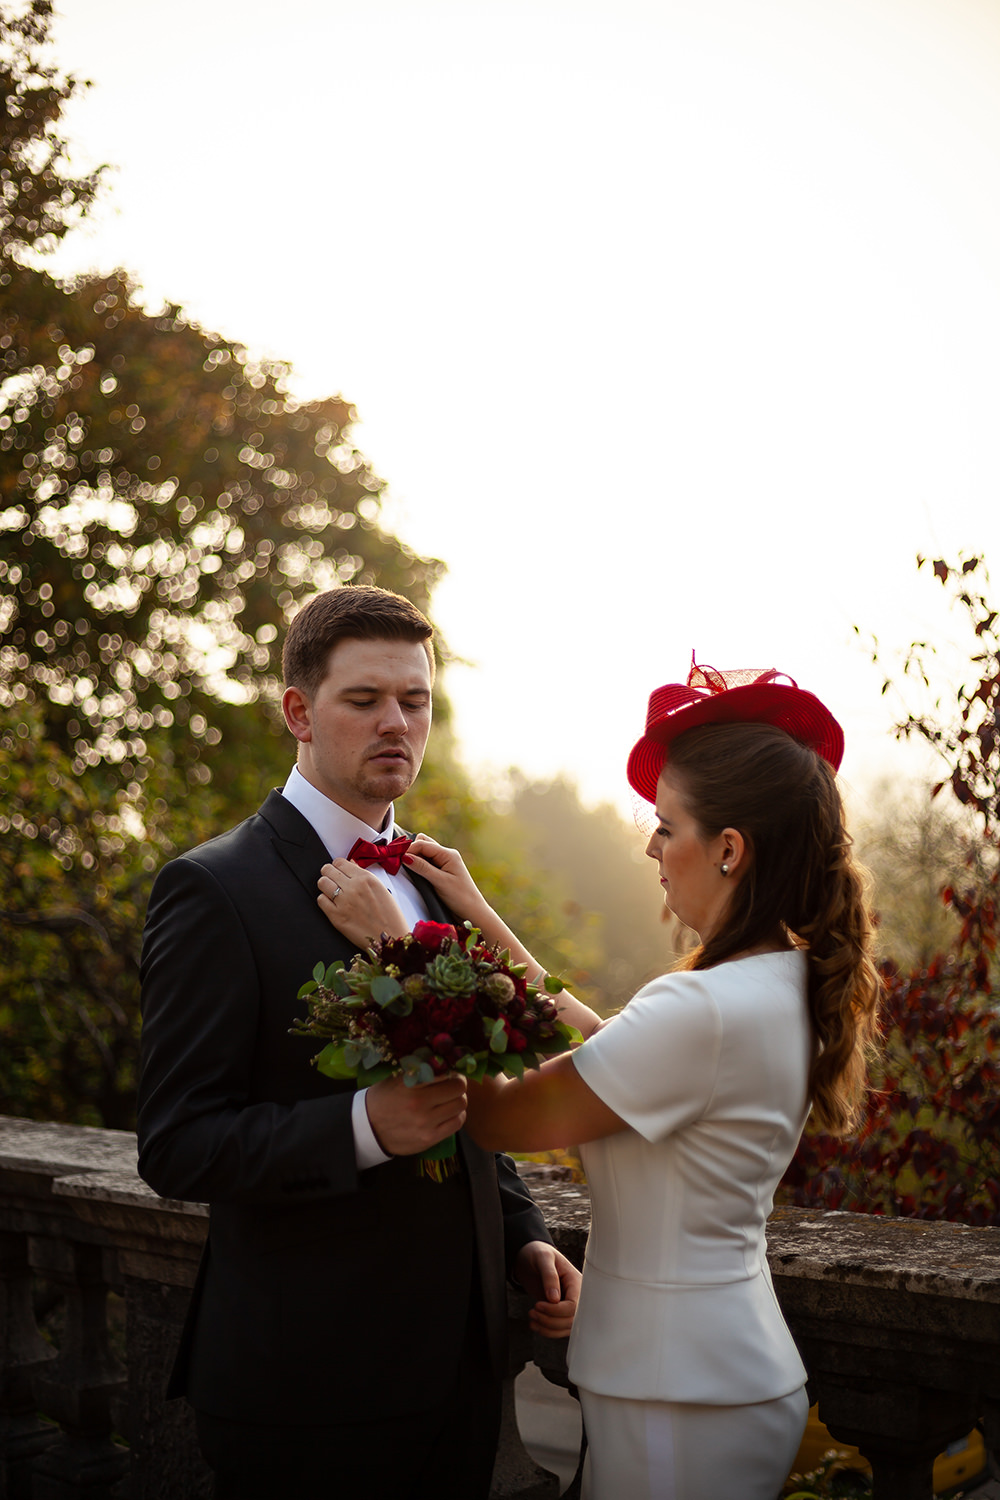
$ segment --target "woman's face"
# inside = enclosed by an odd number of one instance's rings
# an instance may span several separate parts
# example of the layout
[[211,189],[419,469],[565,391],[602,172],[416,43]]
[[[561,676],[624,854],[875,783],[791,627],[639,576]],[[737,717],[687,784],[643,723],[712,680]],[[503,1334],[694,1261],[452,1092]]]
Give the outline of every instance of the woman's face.
[[646,854],[657,862],[666,905],[684,924],[692,928],[704,944],[718,927],[731,897],[734,881],[721,873],[720,867],[726,860],[728,844],[726,831],[711,840],[705,840],[699,825],[685,807],[678,780],[664,771],[658,782],[656,804],[658,824],[647,845]]

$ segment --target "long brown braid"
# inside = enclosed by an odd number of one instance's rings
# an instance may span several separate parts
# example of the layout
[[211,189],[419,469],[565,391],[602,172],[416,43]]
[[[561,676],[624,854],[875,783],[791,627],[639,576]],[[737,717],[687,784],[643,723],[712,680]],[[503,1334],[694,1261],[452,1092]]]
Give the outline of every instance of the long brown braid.
[[808,953],[808,999],[816,1047],[809,1082],[815,1120],[830,1133],[846,1134],[856,1121],[866,1087],[867,1059],[877,1033],[882,985],[871,956],[872,926],[863,873],[856,863],[833,770],[824,759],[780,729],[764,724],[723,724],[690,730],[673,741],[663,775],[677,791],[707,841],[729,826],[742,833],[751,859],[748,871],[736,885],[720,929],[680,962],[679,968],[703,969],[772,941],[781,933]]

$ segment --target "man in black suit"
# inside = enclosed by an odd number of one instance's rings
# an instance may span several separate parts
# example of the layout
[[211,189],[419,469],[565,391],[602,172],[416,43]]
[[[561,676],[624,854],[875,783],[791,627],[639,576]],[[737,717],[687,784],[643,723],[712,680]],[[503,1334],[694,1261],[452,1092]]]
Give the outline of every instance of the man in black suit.
[[[356,586],[318,595],[293,621],[285,647],[285,718],[298,743],[298,762],[285,785],[243,824],[167,865],[153,886],[143,950],[143,1059],[139,1106],[140,1171],[157,1193],[211,1204],[209,1237],[170,1391],[192,1403],[219,1500],[364,1496],[368,1500],[472,1500],[488,1494],[499,1416],[499,1380],[504,1366],[505,1278],[511,1274],[558,1314],[577,1298],[578,1273],[557,1253],[510,1160],[484,1152],[463,1134],[466,1082],[453,1076],[414,1090],[395,1077],[364,1091],[327,1079],[309,1064],[316,1043],[288,1032],[305,1009],[295,996],[317,961],[350,960],[357,946],[333,927],[316,903],[321,866],[348,853],[357,839],[393,838],[392,806],[418,772],[430,724],[433,671],[430,624],[407,600],[379,589]],[[372,865],[410,919],[450,920],[431,887],[404,871]],[[413,1156],[459,1129],[461,1171],[440,1183],[421,1176]]]

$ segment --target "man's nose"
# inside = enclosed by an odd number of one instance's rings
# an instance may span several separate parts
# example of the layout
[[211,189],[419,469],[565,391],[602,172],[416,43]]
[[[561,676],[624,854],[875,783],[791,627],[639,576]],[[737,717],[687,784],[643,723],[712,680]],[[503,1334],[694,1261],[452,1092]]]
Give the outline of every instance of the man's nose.
[[404,734],[408,727],[408,721],[398,701],[394,699],[388,699],[379,720],[378,729],[379,734],[392,734],[397,735]]

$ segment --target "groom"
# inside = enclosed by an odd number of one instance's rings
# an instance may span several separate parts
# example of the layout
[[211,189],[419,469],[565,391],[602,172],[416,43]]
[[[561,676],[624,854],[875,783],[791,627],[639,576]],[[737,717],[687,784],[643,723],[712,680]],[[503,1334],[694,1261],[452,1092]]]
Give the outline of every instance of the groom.
[[[499,1381],[505,1364],[505,1277],[513,1274],[534,1296],[576,1301],[578,1274],[557,1251],[510,1161],[485,1152],[460,1133],[461,1171],[440,1183],[419,1176],[413,1156],[462,1127],[466,1081],[451,1077],[413,1090],[394,1077],[364,1091],[326,1078],[309,1065],[315,1042],[288,1033],[305,1008],[295,995],[317,961],[350,960],[356,947],[330,924],[316,904],[321,865],[349,854],[356,841],[393,838],[393,801],[409,788],[419,769],[431,721],[433,662],[430,623],[409,601],[378,588],[340,587],[315,598],[292,621],[284,651],[285,721],[298,742],[298,759],[282,791],[271,791],[258,815],[166,866],[153,887],[144,939],[142,1072],[139,1102],[140,1172],[164,1196],[210,1203],[210,1232],[169,1394],[185,1394],[196,1410],[202,1450],[215,1471],[217,1500],[366,1496],[366,1500],[475,1500],[488,1494],[499,1419]],[[392,891],[409,920],[449,920],[431,887],[391,863],[369,866]]]

